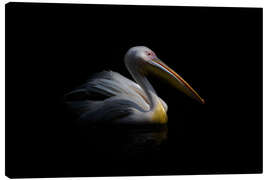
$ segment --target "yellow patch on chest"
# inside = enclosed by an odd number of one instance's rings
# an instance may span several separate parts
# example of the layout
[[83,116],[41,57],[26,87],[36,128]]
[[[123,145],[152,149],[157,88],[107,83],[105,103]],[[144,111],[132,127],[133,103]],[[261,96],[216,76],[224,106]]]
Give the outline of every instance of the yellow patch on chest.
[[160,101],[158,101],[158,103],[153,113],[152,120],[154,123],[158,123],[163,124],[167,123],[168,120],[166,112]]

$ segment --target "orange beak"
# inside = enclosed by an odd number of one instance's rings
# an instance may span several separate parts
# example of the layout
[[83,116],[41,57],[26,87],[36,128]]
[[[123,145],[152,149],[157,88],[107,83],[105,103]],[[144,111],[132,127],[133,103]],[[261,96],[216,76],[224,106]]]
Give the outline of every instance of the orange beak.
[[171,84],[185,94],[203,104],[205,104],[205,102],[193,88],[178,74],[164,63],[160,60],[157,58],[156,58],[152,60],[150,64],[152,65],[151,68],[151,72],[152,72],[157,75],[160,76],[165,79]]

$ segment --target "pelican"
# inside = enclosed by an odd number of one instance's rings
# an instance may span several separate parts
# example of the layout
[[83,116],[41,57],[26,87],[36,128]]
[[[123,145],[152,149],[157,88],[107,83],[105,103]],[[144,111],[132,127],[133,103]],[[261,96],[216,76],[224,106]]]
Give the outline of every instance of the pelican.
[[87,121],[93,123],[133,124],[166,124],[168,120],[167,115],[168,106],[157,94],[147,78],[147,74],[153,74],[162,78],[169,82],[173,86],[193,99],[194,99],[203,104],[205,102],[193,88],[179,75],[158,58],[152,50],[144,46],[137,46],[129,49],[125,55],[124,59],[125,65],[131,75],[136,82],[132,81],[116,72],[110,71],[103,71],[94,75],[84,84],[78,88],[70,92],[65,95],[66,101],[70,108],[79,114],[79,119],[82,121]]

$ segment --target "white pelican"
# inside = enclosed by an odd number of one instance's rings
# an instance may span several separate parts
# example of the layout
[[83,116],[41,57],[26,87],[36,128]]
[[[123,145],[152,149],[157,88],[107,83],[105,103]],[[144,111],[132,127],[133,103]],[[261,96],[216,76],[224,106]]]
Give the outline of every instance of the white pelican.
[[72,109],[79,113],[79,119],[85,121],[96,123],[136,124],[165,124],[168,120],[166,112],[168,108],[165,102],[160,98],[158,96],[146,76],[151,73],[165,79],[172,85],[190,97],[204,104],[204,101],[192,87],[180,76],[159,59],[152,50],[144,46],[137,46],[129,49],[124,58],[125,65],[129,72],[137,83],[134,82],[128,79],[116,72],[110,71],[104,71],[95,75],[85,84],[71,92],[65,95],[67,103]]

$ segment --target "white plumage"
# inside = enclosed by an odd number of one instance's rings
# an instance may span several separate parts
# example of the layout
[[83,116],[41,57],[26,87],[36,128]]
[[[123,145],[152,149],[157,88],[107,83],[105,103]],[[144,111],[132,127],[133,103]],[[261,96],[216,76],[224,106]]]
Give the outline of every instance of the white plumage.
[[[141,87],[136,83],[116,72],[110,71],[103,71],[96,74],[88,80],[89,81],[75,90],[70,92],[65,95],[67,101],[66,102],[72,109],[79,113],[80,120],[89,120],[94,122],[115,120],[117,118],[122,116],[126,116],[131,113],[130,108],[136,107],[142,111],[150,111],[150,103],[145,93]],[[166,111],[167,113],[167,104],[161,99],[160,99]],[[90,100],[97,98],[104,98],[104,100]],[[108,108],[104,108],[105,105]]]

